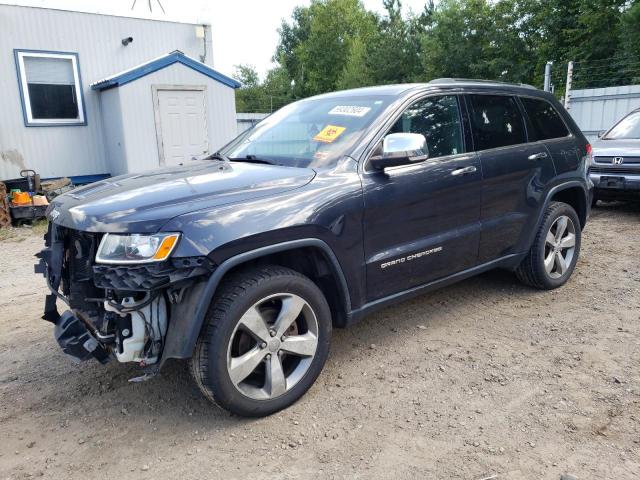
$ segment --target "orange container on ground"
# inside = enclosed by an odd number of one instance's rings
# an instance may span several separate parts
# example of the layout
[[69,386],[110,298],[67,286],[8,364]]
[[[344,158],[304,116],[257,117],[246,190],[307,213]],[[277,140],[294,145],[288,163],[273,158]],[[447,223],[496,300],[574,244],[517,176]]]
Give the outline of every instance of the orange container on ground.
[[12,199],[12,203],[16,205],[24,205],[31,204],[31,197],[28,192],[13,192]]

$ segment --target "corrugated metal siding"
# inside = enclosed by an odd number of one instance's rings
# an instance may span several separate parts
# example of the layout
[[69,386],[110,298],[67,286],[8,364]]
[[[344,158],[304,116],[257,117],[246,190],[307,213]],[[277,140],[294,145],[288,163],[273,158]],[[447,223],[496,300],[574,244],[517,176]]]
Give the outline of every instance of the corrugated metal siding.
[[260,121],[269,115],[268,113],[236,113],[237,131],[238,135],[247,130],[255,125]]
[[[0,119],[0,178],[14,178],[22,168],[34,168],[44,177],[107,173],[111,173],[103,140],[103,131],[98,92],[90,90],[88,84],[177,49],[196,59],[203,53],[203,42],[195,36],[195,25],[25,7],[0,5],[0,89],[2,96]],[[25,127],[13,52],[15,48],[42,50],[78,52],[87,116],[87,126]],[[122,46],[121,39],[129,36],[135,39],[128,47]]]
[[105,153],[109,163],[109,173],[113,175],[126,172],[127,165],[126,156],[126,146],[125,131],[123,130],[122,111],[120,99],[120,88],[114,88],[100,93],[100,106],[104,129],[103,136],[105,144]]
[[105,96],[102,102],[103,111],[108,112],[105,116],[112,124],[106,135],[107,150],[112,158],[127,159],[119,162],[120,168],[111,173],[138,172],[159,167],[159,156],[156,138],[156,130],[152,90],[152,85],[206,85],[207,121],[210,151],[214,151],[236,136],[235,105],[235,91],[228,87],[183,65],[177,63],[123,86],[102,92],[106,94],[117,91],[117,95]]
[[571,91],[569,106],[569,112],[590,142],[596,140],[598,132],[608,129],[633,109],[640,108],[640,84],[639,85],[625,86],[577,90]]

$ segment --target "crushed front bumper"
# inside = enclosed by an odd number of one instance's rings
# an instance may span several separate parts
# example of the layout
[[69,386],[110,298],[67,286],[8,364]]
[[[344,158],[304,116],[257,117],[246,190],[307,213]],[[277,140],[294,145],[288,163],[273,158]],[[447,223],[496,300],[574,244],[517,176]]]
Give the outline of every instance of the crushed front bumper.
[[78,363],[93,357],[103,364],[108,362],[109,358],[109,352],[94,336],[83,322],[74,315],[71,311],[66,310],[59,318],[55,325],[54,334],[55,338],[65,354]]
[[[57,309],[57,300],[60,299],[70,307],[70,299],[59,291],[63,288],[63,276],[68,267],[68,248],[64,248],[68,243],[64,230],[50,223],[48,231],[45,235],[45,248],[35,256],[41,260],[35,266],[35,273],[43,274],[51,293],[46,297],[44,314],[42,318],[54,324],[54,335],[63,352],[75,362],[83,361],[93,357],[102,363],[107,363],[109,356],[108,351],[96,338],[89,325],[76,316],[72,311],[67,310],[60,315]],[[80,245],[76,245],[74,249],[78,249]],[[67,281],[65,287],[69,290]]]
[[[182,299],[184,290],[198,280],[210,274],[213,269],[211,262],[205,257],[173,258],[157,264],[131,265],[99,265],[94,262],[96,250],[102,234],[77,231],[51,223],[45,238],[45,248],[36,255],[40,260],[35,266],[35,272],[44,275],[51,293],[46,298],[43,319],[55,324],[55,337],[65,353],[77,361],[95,358],[104,364],[117,346],[114,339],[125,340],[118,326],[113,313],[105,310],[104,303],[120,301],[125,297],[154,296],[162,295],[168,302],[178,305]],[[57,310],[57,300],[67,304],[68,310],[61,314]]]

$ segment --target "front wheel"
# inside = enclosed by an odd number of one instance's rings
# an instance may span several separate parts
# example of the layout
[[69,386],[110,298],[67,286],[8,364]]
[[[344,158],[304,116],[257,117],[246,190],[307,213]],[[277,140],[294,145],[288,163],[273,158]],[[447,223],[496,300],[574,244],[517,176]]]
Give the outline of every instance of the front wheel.
[[310,279],[290,269],[277,266],[268,266],[234,274],[222,284],[211,305],[191,363],[193,376],[204,394],[220,406],[236,414],[254,417],[265,416],[290,406],[310,388],[320,373],[328,356],[331,330],[331,316],[329,307],[321,291]]
[[581,224],[575,211],[570,205],[560,202],[551,202],[546,210],[532,246],[527,256],[517,268],[516,274],[521,281],[527,285],[541,289],[553,289],[561,286],[567,282],[573,272],[579,256],[581,241]]

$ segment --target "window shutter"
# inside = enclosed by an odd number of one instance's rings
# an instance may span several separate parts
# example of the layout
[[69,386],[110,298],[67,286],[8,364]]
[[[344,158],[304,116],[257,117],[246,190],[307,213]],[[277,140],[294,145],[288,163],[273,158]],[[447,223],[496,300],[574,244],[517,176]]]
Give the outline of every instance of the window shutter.
[[71,59],[37,57],[25,56],[24,61],[25,71],[27,83],[32,84],[67,85],[75,85],[74,77],[73,66]]

